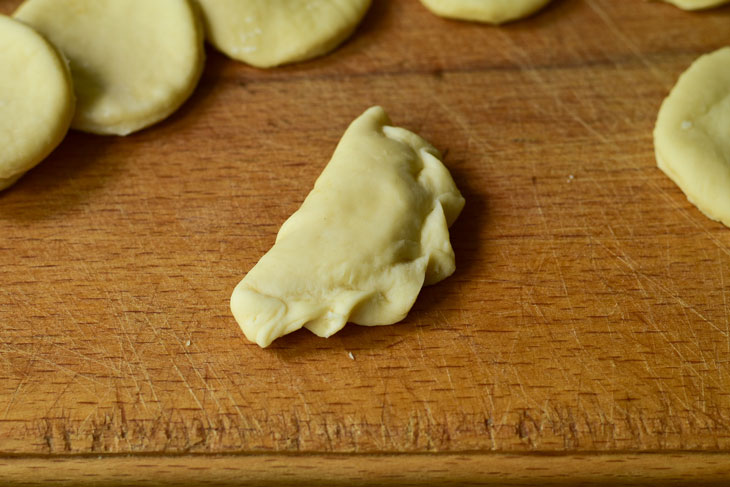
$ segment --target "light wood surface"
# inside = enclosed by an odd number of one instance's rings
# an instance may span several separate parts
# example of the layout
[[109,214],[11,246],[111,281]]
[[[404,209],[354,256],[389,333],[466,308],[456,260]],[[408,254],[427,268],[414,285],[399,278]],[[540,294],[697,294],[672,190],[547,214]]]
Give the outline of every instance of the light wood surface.
[[[536,17],[499,28],[438,19],[413,0],[377,0],[355,37],[331,55],[315,61],[267,71],[250,68],[210,51],[201,84],[185,107],[164,123],[124,139],[71,133],[55,153],[0,197],[0,450],[1,454],[295,452],[330,453],[702,451],[730,451],[730,230],[703,217],[655,166],[651,133],[658,107],[678,76],[697,56],[729,44],[730,7],[690,14],[665,3],[622,0],[559,0]],[[328,340],[300,330],[263,350],[246,341],[227,309],[231,289],[272,244],[279,226],[301,204],[350,121],[374,103],[384,106],[396,124],[416,131],[446,153],[445,161],[468,202],[452,233],[458,269],[452,278],[424,290],[406,320],[396,326],[369,328],[352,325]],[[0,12],[10,13],[18,1],[0,0]]]

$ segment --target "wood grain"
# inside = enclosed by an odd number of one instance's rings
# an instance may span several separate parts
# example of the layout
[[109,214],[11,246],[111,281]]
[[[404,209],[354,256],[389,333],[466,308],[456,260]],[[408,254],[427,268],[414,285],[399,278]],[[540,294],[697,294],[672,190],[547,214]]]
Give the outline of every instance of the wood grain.
[[569,486],[590,487],[621,486],[641,487],[668,486],[726,486],[730,471],[730,465],[723,454],[673,452],[664,454],[572,454],[559,456],[486,454],[399,454],[395,455],[341,454],[306,455],[296,454],[153,456],[57,457],[52,460],[33,458],[0,459],[0,481],[5,485],[75,487],[79,485],[108,486],[161,487],[176,485],[230,486],[235,485],[278,487],[297,485],[334,486],[388,486],[407,487],[441,485],[478,486]]
[[[3,454],[266,452],[502,452],[727,451],[730,447],[730,230],[703,217],[655,166],[651,134],[658,107],[680,73],[699,55],[727,44],[730,7],[691,14],[662,3],[618,0],[558,0],[538,16],[500,28],[443,20],[432,15],[414,0],[376,0],[361,29],[338,51],[319,60],[268,71],[252,69],[210,51],[200,87],[179,112],[159,126],[125,138],[71,134],[49,159],[0,196],[0,449]],[[447,153],[445,160],[468,203],[451,232],[459,269],[450,279],[424,290],[407,319],[397,326],[372,328],[351,326],[327,340],[299,331],[262,350],[246,341],[228,311],[229,292],[272,243],[279,225],[300,205],[350,121],[374,103],[384,106],[396,124],[416,131]],[[0,12],[10,13],[18,1],[0,0]]]

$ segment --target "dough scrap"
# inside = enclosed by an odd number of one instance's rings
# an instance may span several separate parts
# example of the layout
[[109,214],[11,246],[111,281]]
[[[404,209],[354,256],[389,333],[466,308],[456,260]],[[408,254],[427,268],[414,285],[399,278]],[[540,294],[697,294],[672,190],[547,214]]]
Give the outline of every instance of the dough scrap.
[[202,72],[204,54],[202,26],[192,5],[186,0],[26,0],[14,14],[16,18],[30,25],[47,37],[69,60],[78,103],[72,128],[99,134],[126,135],[158,122],[173,113],[191,94]]
[[61,142],[68,130],[73,116],[75,103],[70,74],[64,60],[44,38],[29,27],[8,17],[0,15],[0,190],[7,188],[19,179],[23,174],[43,160]]
[[455,269],[454,253],[449,240],[448,227],[455,221],[464,205],[464,200],[435,148],[419,136],[402,128],[389,126],[390,121],[382,108],[372,107],[354,121],[346,131],[331,159],[300,208],[282,226],[272,247],[235,288],[231,298],[231,310],[247,338],[265,348],[275,339],[303,327],[322,337],[329,337],[350,322],[368,326],[394,324],[406,316],[423,285],[433,284],[451,275]]
[[690,202],[697,206],[706,216],[730,226],[730,46],[698,58],[681,76],[660,108],[654,132],[654,142],[658,167],[680,187]]
[[551,0],[420,0],[428,9],[437,15],[444,17],[461,20],[475,21],[493,24],[500,24],[524,18],[536,12],[548,4]]
[[727,3],[730,3],[730,0],[663,0],[666,2],[674,5],[682,9],[687,10],[697,10],[714,8]]
[[267,68],[309,59],[325,54],[335,48],[351,35],[369,8],[372,0],[197,0],[202,10],[208,39],[216,48],[232,58],[260,68]]

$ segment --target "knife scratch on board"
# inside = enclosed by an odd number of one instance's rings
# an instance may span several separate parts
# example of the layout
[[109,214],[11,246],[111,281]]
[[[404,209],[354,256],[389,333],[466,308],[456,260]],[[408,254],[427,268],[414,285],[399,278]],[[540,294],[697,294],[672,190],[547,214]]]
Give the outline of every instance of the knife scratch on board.
[[632,54],[640,60],[664,87],[667,91],[671,88],[672,82],[669,76],[661,70],[644,55],[639,47],[627,36],[623,33],[615,21],[601,8],[596,4],[595,0],[588,0],[587,4],[597,15],[600,19],[621,43],[630,50]]

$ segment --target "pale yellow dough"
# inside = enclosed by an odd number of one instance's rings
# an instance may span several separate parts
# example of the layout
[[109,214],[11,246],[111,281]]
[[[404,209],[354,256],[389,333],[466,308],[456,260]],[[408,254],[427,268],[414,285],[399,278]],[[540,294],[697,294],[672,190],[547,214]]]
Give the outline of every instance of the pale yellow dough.
[[203,63],[203,31],[194,9],[188,0],[26,0],[13,15],[32,26],[46,36],[69,60],[78,102],[73,128],[94,133],[125,135],[161,121],[175,111],[191,94],[201,74]]
[[436,149],[419,136],[402,128],[392,127],[382,107],[372,107],[353,122],[344,134],[333,156],[302,205],[281,227],[274,245],[235,288],[231,300],[232,312],[247,338],[264,348],[279,337],[305,327],[319,336],[328,337],[342,328],[348,321],[362,325],[384,325],[396,323],[406,316],[423,285],[436,283],[454,273],[455,263],[448,230],[461,211],[464,201]]
[[698,58],[680,77],[677,83],[660,108],[654,132],[655,153],[658,165],[682,190],[690,201],[709,217],[730,226],[730,46]]
[[206,34],[210,42],[218,49],[230,57],[257,67],[266,68],[309,59],[325,54],[341,44],[355,29],[371,4],[371,0],[197,0],[201,8],[206,27]]
[[74,98],[70,75],[63,59],[45,39],[29,27],[10,18],[0,15],[0,190],[7,188],[20,178],[23,174],[44,159],[61,141],[68,130],[74,112]]
[[682,9],[687,10],[697,10],[713,8],[730,2],[730,0],[664,0],[665,2],[670,3]]
[[493,24],[500,24],[524,18],[534,13],[548,4],[551,0],[421,0],[424,5],[435,14],[440,16],[454,19],[483,22]]

